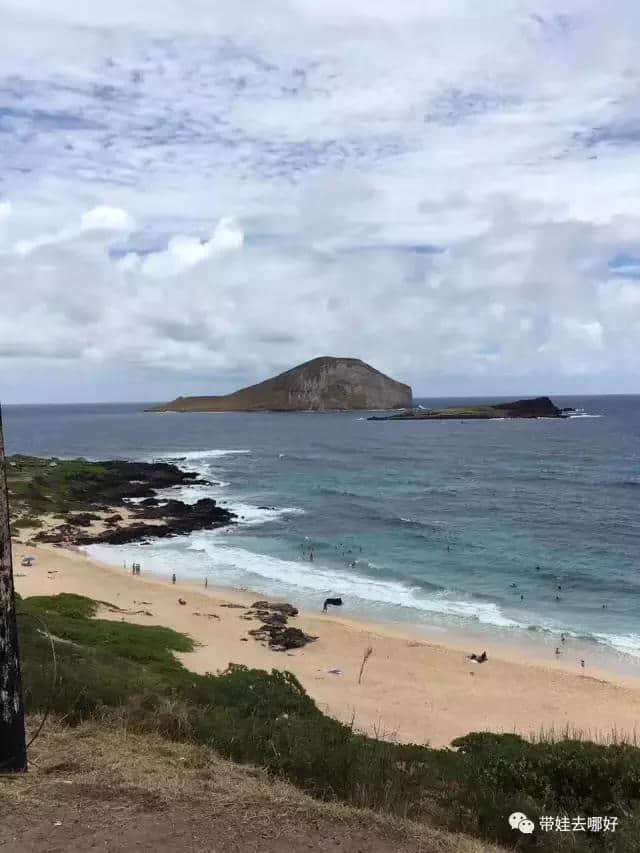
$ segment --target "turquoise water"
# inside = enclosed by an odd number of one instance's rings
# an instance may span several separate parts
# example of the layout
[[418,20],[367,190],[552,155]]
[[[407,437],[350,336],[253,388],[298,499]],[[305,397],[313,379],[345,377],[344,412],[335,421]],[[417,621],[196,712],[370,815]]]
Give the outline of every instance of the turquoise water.
[[[316,608],[327,595],[341,595],[346,614],[517,638],[538,636],[554,646],[561,632],[599,648],[640,659],[640,594],[638,501],[640,494],[640,397],[557,398],[556,403],[583,408],[584,416],[566,420],[450,422],[369,422],[359,414],[225,414],[151,415],[134,406],[6,407],[5,428],[8,451],[107,458],[170,458],[208,478],[212,485],[181,490],[185,501],[211,494],[242,516],[237,527],[144,545],[93,549],[96,556],[118,563],[135,558],[149,571],[250,588]],[[465,401],[422,401],[425,406]]]

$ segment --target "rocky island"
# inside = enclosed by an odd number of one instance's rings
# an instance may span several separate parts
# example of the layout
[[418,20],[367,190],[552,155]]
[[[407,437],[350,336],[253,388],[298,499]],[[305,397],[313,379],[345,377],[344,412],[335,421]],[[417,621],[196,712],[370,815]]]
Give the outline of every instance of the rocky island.
[[153,412],[181,412],[274,411],[279,412],[292,411],[373,410],[409,408],[412,404],[412,391],[410,387],[383,374],[361,360],[352,358],[318,357],[262,382],[223,396],[179,397],[174,401],[152,408]]
[[566,418],[575,410],[569,409],[561,409],[555,406],[549,397],[544,396],[536,398],[490,404],[471,406],[449,407],[441,409],[413,409],[405,412],[387,416],[373,416],[368,420],[452,420],[475,419],[558,418]]

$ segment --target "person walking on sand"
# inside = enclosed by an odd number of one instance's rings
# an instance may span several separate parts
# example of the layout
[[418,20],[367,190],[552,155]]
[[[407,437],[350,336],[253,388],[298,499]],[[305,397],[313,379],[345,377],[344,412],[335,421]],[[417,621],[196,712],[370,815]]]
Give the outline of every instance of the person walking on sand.
[[208,579],[209,578],[205,577],[204,584],[205,588],[209,587],[208,586]]
[[176,580],[176,575],[174,572],[172,575],[172,584],[174,584],[175,586]]

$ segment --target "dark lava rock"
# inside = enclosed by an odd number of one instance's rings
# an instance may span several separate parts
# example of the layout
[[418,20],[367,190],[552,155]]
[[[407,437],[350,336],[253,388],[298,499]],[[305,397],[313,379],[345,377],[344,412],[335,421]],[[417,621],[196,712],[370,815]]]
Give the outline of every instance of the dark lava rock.
[[284,614],[293,617],[297,616],[299,612],[297,608],[287,603],[262,601],[256,601],[251,608],[252,610],[267,611],[272,611]]
[[34,536],[35,541],[40,542],[58,544],[67,541],[75,542],[79,532],[77,528],[65,523],[49,530],[45,530],[41,531]]
[[[99,517],[91,512],[74,513],[67,518],[68,523],[49,531],[40,531],[36,537],[37,541],[64,544],[68,542],[83,545],[100,542],[118,544],[177,535],[185,535],[200,529],[211,529],[231,524],[237,516],[229,510],[218,507],[213,499],[205,498],[192,505],[178,500],[160,501],[157,496],[157,490],[184,485],[207,483],[195,472],[183,471],[175,465],[164,462],[136,462],[115,460],[97,463],[93,471],[87,462],[88,473],[73,480],[69,487],[69,500],[72,506],[93,508],[120,506],[131,498],[142,499],[138,505],[131,505],[131,512],[136,521],[129,525],[116,526],[124,519],[117,512],[105,519],[106,529],[97,534],[89,530],[81,531],[77,527],[87,527]],[[147,524],[149,518],[163,523]]]
[[254,603],[244,618],[258,618],[263,624],[259,627],[248,632],[259,642],[266,643],[275,651],[285,651],[292,648],[299,648],[318,638],[306,634],[298,628],[287,626],[288,616],[294,617],[298,615],[298,609],[287,603],[279,602],[270,602],[261,600]]
[[67,524],[75,525],[83,527],[90,527],[93,521],[99,520],[99,516],[89,512],[84,513],[78,513],[67,516],[66,520]]
[[156,498],[155,494],[156,490],[177,486],[204,482],[196,472],[183,471],[175,465],[163,462],[140,462],[114,460],[99,462],[101,473],[99,477],[78,478],[72,485],[72,496],[74,501],[92,506],[105,505],[109,506],[122,505],[125,498]]
[[163,538],[170,536],[183,535],[189,534],[195,530],[212,529],[232,523],[236,515],[225,509],[216,507],[215,501],[205,499],[194,505],[181,504],[182,508],[178,517],[169,515],[155,516],[153,518],[162,518],[165,523],[161,524],[148,524],[141,521],[137,521],[129,527],[120,527],[106,530],[93,536],[81,536],[77,538],[77,544],[89,544],[93,542],[112,544],[123,544],[150,537]]
[[266,640],[270,648],[276,651],[284,651],[294,648],[300,648],[317,639],[317,637],[305,634],[301,629],[294,627],[288,627],[268,625],[264,625],[260,628],[249,631],[249,634],[259,641]]
[[544,396],[532,399],[524,399],[511,402],[494,404],[494,408],[507,413],[509,417],[521,418],[556,417],[561,416],[561,410],[555,406],[548,396]]
[[194,504],[188,504],[178,500],[171,499],[162,504],[148,504],[144,500],[139,507],[134,510],[136,517],[149,518],[159,518],[163,519],[169,517],[175,518],[186,517],[198,513],[206,513],[214,510],[217,505],[215,500],[210,498],[202,498]]
[[249,611],[245,618],[249,619],[256,618],[266,625],[273,626],[285,626],[287,623],[287,617],[284,613],[256,610],[258,611]]

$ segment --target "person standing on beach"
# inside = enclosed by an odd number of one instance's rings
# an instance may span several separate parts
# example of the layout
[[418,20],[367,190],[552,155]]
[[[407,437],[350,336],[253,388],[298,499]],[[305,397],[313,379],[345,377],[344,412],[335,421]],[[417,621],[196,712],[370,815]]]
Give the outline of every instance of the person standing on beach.
[[207,588],[208,584],[208,579],[209,578],[205,577],[204,584],[205,588]]
[[174,572],[172,575],[172,584],[174,584],[175,586],[176,580],[176,575]]

